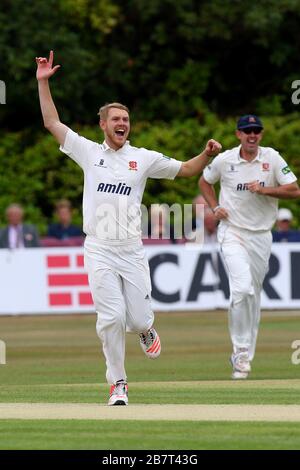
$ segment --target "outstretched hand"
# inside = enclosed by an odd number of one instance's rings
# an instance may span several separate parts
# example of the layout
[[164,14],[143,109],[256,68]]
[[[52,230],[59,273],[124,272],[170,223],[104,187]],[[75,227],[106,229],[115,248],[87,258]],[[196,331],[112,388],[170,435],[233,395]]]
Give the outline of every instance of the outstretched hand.
[[205,150],[206,155],[210,157],[212,157],[216,155],[221,151],[222,147],[222,146],[220,143],[213,139],[211,139],[207,142],[204,152]]
[[54,55],[52,50],[51,50],[49,55],[49,59],[42,57],[36,57],[37,69],[36,76],[37,80],[45,80],[49,79],[52,75],[54,75],[60,66],[61,65],[57,65],[53,67],[52,68]]

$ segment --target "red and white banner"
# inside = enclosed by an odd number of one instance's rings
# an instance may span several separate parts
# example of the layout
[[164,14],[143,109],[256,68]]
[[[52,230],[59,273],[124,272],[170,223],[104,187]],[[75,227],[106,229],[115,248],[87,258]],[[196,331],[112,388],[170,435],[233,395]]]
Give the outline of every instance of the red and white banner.
[[[93,312],[94,308],[83,260],[83,248],[67,248],[0,250],[0,314],[88,313]],[[229,307],[229,291],[227,275],[217,246],[200,249],[190,245],[146,245],[146,249],[151,269],[153,309],[157,311],[192,310],[203,310]],[[262,307],[276,309],[300,309],[300,243],[273,244],[269,273],[265,279],[262,297]]]

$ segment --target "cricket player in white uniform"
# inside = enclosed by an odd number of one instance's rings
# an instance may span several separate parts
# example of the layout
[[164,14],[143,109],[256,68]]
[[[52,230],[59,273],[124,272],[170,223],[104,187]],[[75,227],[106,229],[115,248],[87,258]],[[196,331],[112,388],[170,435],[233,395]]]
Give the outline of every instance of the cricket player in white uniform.
[[[219,154],[205,169],[199,183],[201,191],[215,215],[219,219],[218,238],[229,276],[231,299],[229,311],[229,327],[233,349],[231,360],[233,368],[232,379],[246,379],[251,369],[251,362],[254,356],[260,319],[260,299],[263,281],[268,268],[272,240],[271,229],[276,220],[279,199],[299,198],[299,189],[296,176],[292,172],[285,161],[275,149],[259,146],[263,133],[262,121],[255,115],[245,115],[238,120],[236,135],[242,145]],[[218,202],[213,185],[220,181],[220,193]]]
[[187,177],[199,174],[207,164],[210,157],[220,152],[221,145],[213,140],[208,141],[205,150],[199,155],[187,162],[181,162],[156,152],[131,146],[127,139],[130,129],[129,113],[127,107],[118,103],[112,103],[100,108],[100,127],[104,133],[105,141],[101,144],[83,138],[61,123],[50,93],[48,80],[60,66],[53,67],[53,51],[48,58],[36,58],[40,103],[45,126],[61,145],[60,149],[80,165],[84,173],[83,211],[84,229],[86,236],[84,251],[90,286],[97,313],[97,333],[102,342],[107,369],[106,378],[111,387],[108,405],[128,405],[127,378],[124,365],[125,357],[125,331],[139,333],[141,347],[147,356],[154,359],[159,356],[161,349],[160,339],[153,325],[154,317],[151,307],[151,284],[148,265],[141,239],[141,227],[140,206],[147,178],[164,178],[173,179],[177,176]]

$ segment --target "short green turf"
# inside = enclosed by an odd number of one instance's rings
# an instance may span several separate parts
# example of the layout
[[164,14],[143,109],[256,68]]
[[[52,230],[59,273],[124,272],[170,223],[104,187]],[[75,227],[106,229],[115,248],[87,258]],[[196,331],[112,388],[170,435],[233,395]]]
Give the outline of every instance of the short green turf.
[[300,449],[300,423],[290,423],[204,422],[170,421],[160,422],[138,421],[134,422],[118,421],[72,421],[63,420],[55,422],[47,420],[35,421],[3,420],[0,424],[0,449],[18,449],[27,450],[31,449],[52,450],[72,449],[79,450],[92,450],[99,449],[122,450],[126,449],[145,450],[157,449],[161,450],[170,449],[180,450],[229,449],[241,449],[245,450],[260,449]]
[[[136,382],[129,384],[129,396],[131,404],[254,404],[300,404],[300,380],[296,381],[283,381],[281,385],[277,386],[270,381],[243,381],[238,382],[226,381],[218,382],[214,381],[206,382],[197,381],[193,382],[168,382],[146,383]],[[105,404],[108,398],[108,385],[103,384],[80,384],[18,385],[0,386],[0,402],[33,403],[97,403]]]
[[[100,344],[95,332],[95,315],[62,315],[55,316],[0,317],[0,338],[6,342],[7,352],[7,364],[0,367],[0,384],[11,385],[100,383],[105,382],[105,364]],[[145,357],[140,347],[137,335],[127,334],[126,353],[126,369],[129,382],[211,380],[230,380],[230,370],[229,359],[231,348],[228,332],[226,312],[172,313],[157,314],[155,324],[162,339],[162,356],[157,360],[150,360]],[[296,366],[291,363],[291,356],[293,352],[291,345],[293,341],[300,338],[299,317],[286,314],[280,317],[267,315],[263,317],[258,340],[257,352],[253,365],[252,380],[269,379],[289,379],[300,378],[300,365]]]
[[[149,360],[143,354],[136,335],[127,335],[126,366],[129,384],[130,403],[232,404],[300,404],[300,365],[293,365],[291,360],[293,340],[300,339],[299,316],[287,312],[273,315],[268,312],[263,315],[251,380],[243,382],[234,382],[230,380],[231,369],[228,361],[231,350],[226,313],[222,311],[215,312],[173,313],[157,314],[155,324],[162,340],[162,356],[156,361]],[[95,332],[95,315],[90,315],[0,317],[0,339],[6,341],[7,353],[7,365],[0,365],[0,402],[26,402],[107,403],[108,387],[105,383],[105,366],[99,342]],[[0,420],[0,449],[200,449],[300,449],[300,423],[207,422],[77,421],[40,421]]]

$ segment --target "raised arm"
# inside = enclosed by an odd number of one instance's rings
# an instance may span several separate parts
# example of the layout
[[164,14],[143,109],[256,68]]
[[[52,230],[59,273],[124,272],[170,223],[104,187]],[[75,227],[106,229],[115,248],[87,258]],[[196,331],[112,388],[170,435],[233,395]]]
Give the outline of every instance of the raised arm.
[[60,146],[64,144],[66,135],[69,128],[61,122],[52,98],[49,86],[49,78],[56,73],[60,65],[53,66],[53,51],[50,51],[49,60],[42,57],[36,57],[37,68],[36,77],[38,81],[38,87],[41,111],[43,117],[44,125],[60,144]]
[[187,177],[194,176],[200,174],[206,166],[210,158],[218,154],[222,148],[221,144],[216,141],[212,139],[207,142],[207,143],[205,148],[203,152],[195,157],[187,161],[182,163],[181,168],[176,176]]

